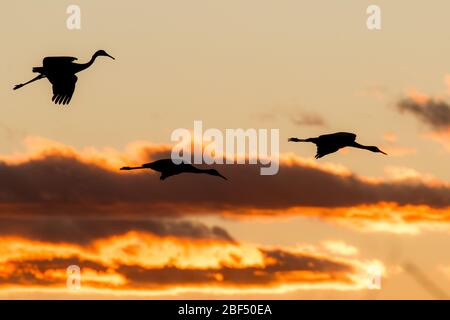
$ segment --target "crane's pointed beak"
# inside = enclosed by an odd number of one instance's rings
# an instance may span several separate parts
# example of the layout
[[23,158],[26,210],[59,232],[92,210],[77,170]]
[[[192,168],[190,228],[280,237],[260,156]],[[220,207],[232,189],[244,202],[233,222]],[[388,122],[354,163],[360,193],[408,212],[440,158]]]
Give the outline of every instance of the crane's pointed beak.
[[121,168],[119,169],[121,170],[130,170],[130,167],[123,167]]
[[108,54],[106,54],[107,56],[114,60],[115,60],[115,58]]
[[388,154],[380,150],[380,154],[381,153],[385,155],[389,155]]

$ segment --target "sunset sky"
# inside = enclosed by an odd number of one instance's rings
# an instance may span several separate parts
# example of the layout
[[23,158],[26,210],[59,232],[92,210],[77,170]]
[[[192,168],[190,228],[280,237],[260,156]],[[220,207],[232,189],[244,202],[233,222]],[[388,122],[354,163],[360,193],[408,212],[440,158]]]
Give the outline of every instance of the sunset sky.
[[[132,1],[74,1],[12,1],[2,5],[2,31],[0,153],[0,298],[138,298],[201,299],[234,298],[297,299],[415,299],[446,298],[450,296],[450,100],[450,29],[447,24],[450,1],[436,0],[431,4],[418,1],[324,1],[208,0]],[[258,165],[216,165],[229,181],[205,175],[180,175],[161,182],[153,171],[121,172],[120,166],[137,165],[167,156],[174,144],[169,137],[176,128],[192,129],[195,120],[202,120],[205,128],[280,129],[280,171],[274,176],[260,176]],[[51,100],[51,86],[45,79],[13,92],[14,85],[34,78],[31,67],[40,66],[44,56],[69,55],[84,63],[101,48],[117,59],[98,58],[93,66],[79,74],[75,93],[69,106],[55,106]],[[288,136],[309,137],[340,131],[356,132],[359,143],[378,146],[390,156],[354,149],[340,151],[315,161],[315,145],[287,143]],[[372,32],[366,28],[366,7],[375,2],[381,8],[382,30]],[[81,6],[81,30],[66,29],[66,7],[72,3]],[[70,264],[81,267],[81,291],[66,289],[66,269]],[[369,269],[375,266],[384,273],[380,290],[368,290]]]

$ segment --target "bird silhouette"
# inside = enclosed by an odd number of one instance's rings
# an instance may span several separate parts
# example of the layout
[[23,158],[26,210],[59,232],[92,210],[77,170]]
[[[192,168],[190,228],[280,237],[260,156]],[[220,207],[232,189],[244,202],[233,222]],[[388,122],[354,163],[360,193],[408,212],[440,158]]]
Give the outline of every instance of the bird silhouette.
[[226,180],[228,179],[220,174],[217,170],[213,169],[200,169],[193,166],[194,165],[184,163],[176,164],[170,159],[163,159],[152,162],[144,164],[138,167],[123,167],[119,169],[122,170],[150,169],[161,173],[160,180],[163,180],[171,176],[177,175],[183,173],[196,173],[200,174],[202,173],[220,177]]
[[16,90],[26,85],[46,77],[52,85],[53,93],[52,101],[56,104],[61,104],[65,105],[69,103],[75,90],[75,85],[78,79],[75,74],[86,69],[92,65],[97,57],[102,56],[106,56],[115,59],[103,50],[98,50],[92,57],[89,62],[82,64],[72,62],[78,59],[75,57],[60,56],[56,57],[45,57],[43,60],[43,67],[34,67],[32,71],[40,74],[28,82],[16,85],[12,90]]
[[335,152],[342,148],[347,147],[351,147],[368,150],[373,152],[382,153],[388,155],[375,146],[368,146],[362,145],[356,142],[356,134],[344,132],[339,132],[337,133],[322,135],[318,137],[305,139],[293,138],[288,139],[289,142],[311,142],[317,145],[317,153],[315,158],[318,159],[324,156]]

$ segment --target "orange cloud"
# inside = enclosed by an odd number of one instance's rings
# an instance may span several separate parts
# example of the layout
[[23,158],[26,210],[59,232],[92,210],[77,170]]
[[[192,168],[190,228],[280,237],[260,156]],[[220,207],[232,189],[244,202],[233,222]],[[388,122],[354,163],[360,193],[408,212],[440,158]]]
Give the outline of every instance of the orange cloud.
[[396,134],[391,132],[388,132],[383,135],[383,139],[388,142],[393,143],[397,141],[397,136]]
[[447,151],[450,151],[450,127],[449,129],[428,133],[426,136],[431,139],[442,145]]
[[347,256],[354,256],[358,254],[358,250],[356,247],[349,245],[343,241],[339,240],[327,240],[322,242],[322,246],[327,250],[332,253]]
[[448,74],[444,76],[444,83],[447,90],[447,94],[450,94],[450,75]]
[[382,147],[383,149],[389,156],[400,157],[408,155],[414,154],[418,151],[414,148],[397,146],[393,145],[386,145]]
[[414,89],[412,89],[408,91],[407,96],[413,101],[418,104],[422,104],[421,105],[428,103],[431,98],[430,96],[424,93],[418,91]]
[[375,263],[382,265],[379,261],[361,260],[354,258],[336,258],[317,247],[310,246],[305,250],[300,247],[264,247],[255,244],[203,239],[189,240],[173,237],[160,237],[150,233],[130,232],[119,235],[97,239],[83,246],[65,243],[40,242],[18,237],[1,237],[2,244],[0,259],[0,294],[32,290],[38,293],[54,291],[64,295],[77,294],[65,287],[67,278],[66,268],[70,265],[78,265],[81,269],[81,285],[83,294],[107,292],[111,294],[137,296],[141,295],[146,296],[175,294],[183,292],[199,292],[223,294],[246,293],[282,293],[304,289],[365,290],[368,281],[367,268]]
[[416,153],[416,149],[414,148],[408,147],[404,147],[396,145],[398,138],[396,134],[391,132],[388,132],[383,135],[383,138],[386,142],[386,144],[382,146],[382,150],[384,150],[389,156],[393,156],[398,157],[412,154]]
[[136,141],[128,144],[123,152],[110,147],[99,149],[92,147],[87,147],[80,150],[56,141],[37,136],[29,136],[24,139],[24,151],[17,151],[7,155],[0,155],[0,160],[11,165],[19,165],[31,161],[41,160],[47,157],[61,157],[72,158],[82,162],[93,164],[110,170],[114,170],[131,162],[140,162],[149,160],[148,155],[152,154],[156,156],[159,154],[170,154],[171,147],[167,145],[161,145],[155,144],[145,141]]
[[271,210],[251,209],[237,212],[235,211],[224,212],[225,215],[238,219],[247,219],[259,217],[271,218],[295,216],[301,215],[302,216],[318,218],[331,223],[335,223],[365,232],[384,232],[402,234],[417,234],[425,230],[434,231],[446,231],[450,230],[450,210],[447,208],[444,209],[434,208],[424,205],[400,205],[393,203],[383,202],[372,205],[360,205],[348,207],[332,208],[296,207],[283,210]]

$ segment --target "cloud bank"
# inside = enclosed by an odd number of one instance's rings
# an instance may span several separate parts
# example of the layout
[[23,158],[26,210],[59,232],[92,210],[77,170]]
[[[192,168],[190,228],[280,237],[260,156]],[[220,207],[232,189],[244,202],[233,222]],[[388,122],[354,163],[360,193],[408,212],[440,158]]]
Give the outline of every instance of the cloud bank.
[[[182,174],[162,182],[153,171],[122,172],[117,169],[124,164],[138,164],[161,156],[161,147],[146,146],[137,149],[141,159],[131,163],[128,156],[122,155],[102,161],[102,155],[87,155],[82,152],[65,153],[64,148],[52,148],[33,156],[4,160],[0,165],[0,216],[8,218],[52,217],[67,217],[71,218],[95,216],[100,218],[125,217],[142,220],[158,216],[184,216],[203,214],[216,214],[243,218],[258,216],[276,217],[286,215],[297,215],[314,216],[328,220],[342,221],[359,226],[368,226],[376,222],[389,225],[427,223],[449,223],[450,187],[445,181],[421,179],[420,175],[403,179],[371,179],[358,176],[345,169],[331,165],[322,165],[292,156],[283,157],[279,173],[274,176],[260,176],[258,165],[222,165],[219,170],[230,179],[226,182],[207,175]],[[117,167],[110,166],[109,162],[117,163]],[[371,212],[370,216],[362,212]]]
[[143,296],[168,295],[189,292],[217,294],[258,293],[274,294],[306,289],[359,290],[367,287],[367,266],[380,262],[344,257],[334,257],[308,245],[308,249],[283,247],[274,248],[225,240],[209,239],[195,239],[171,236],[158,236],[149,232],[130,231],[126,233],[94,239],[83,245],[37,241],[27,239],[20,237],[0,237],[2,248],[0,275],[0,293],[15,292],[22,290],[32,290],[38,293],[55,291],[67,296],[72,293],[65,287],[67,277],[66,268],[71,265],[78,265],[81,269],[82,294],[103,293],[112,293],[116,295]]

